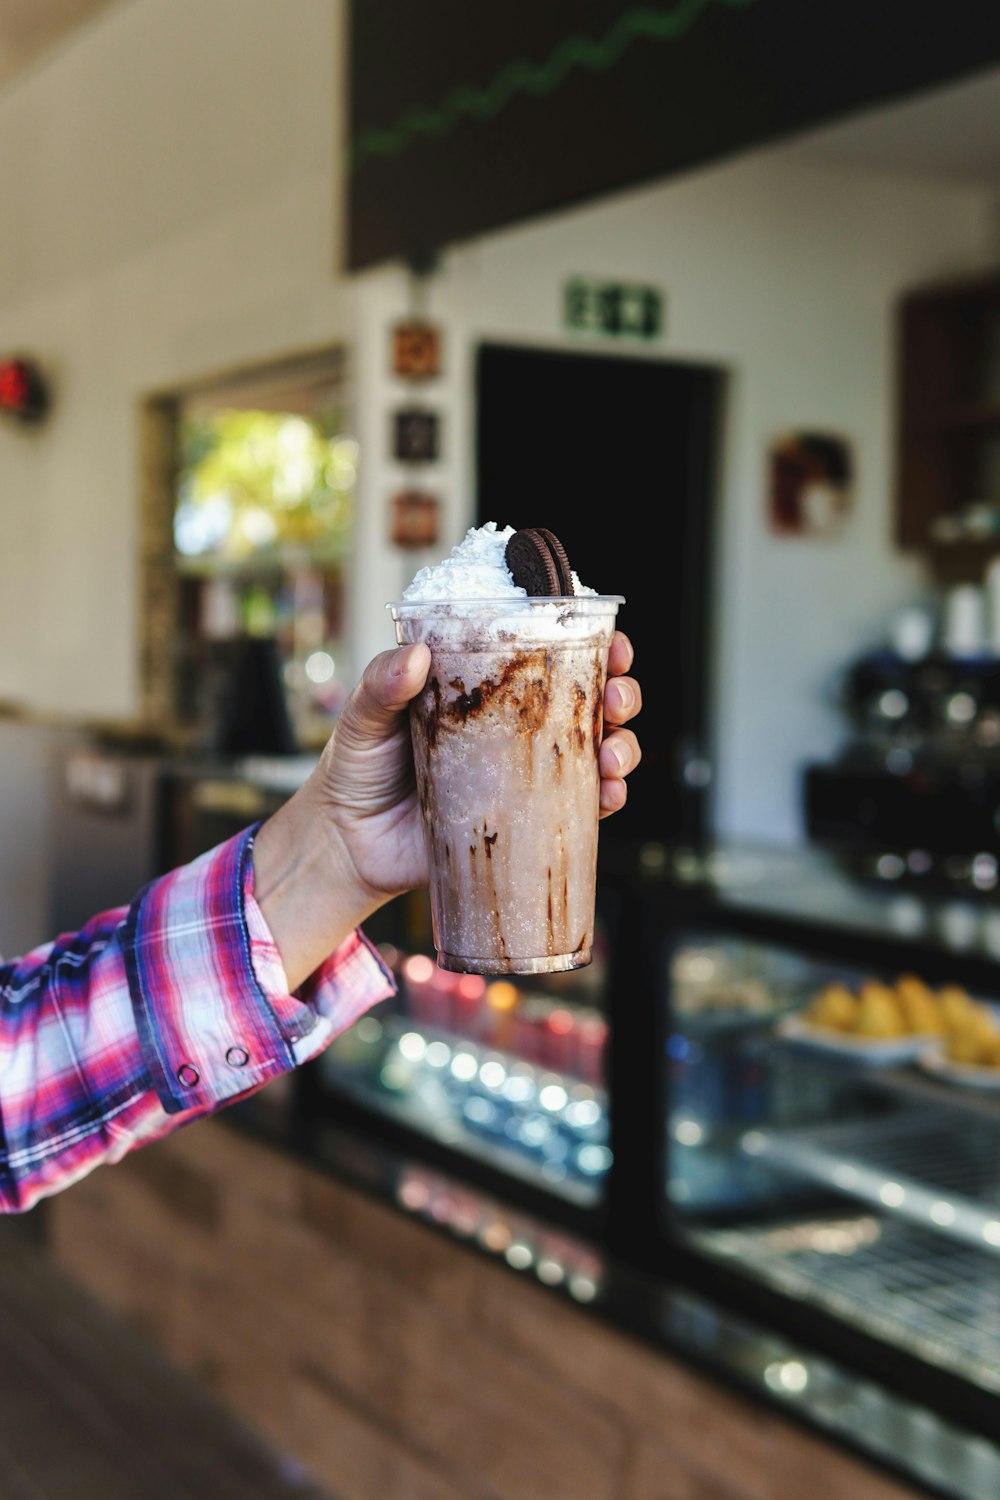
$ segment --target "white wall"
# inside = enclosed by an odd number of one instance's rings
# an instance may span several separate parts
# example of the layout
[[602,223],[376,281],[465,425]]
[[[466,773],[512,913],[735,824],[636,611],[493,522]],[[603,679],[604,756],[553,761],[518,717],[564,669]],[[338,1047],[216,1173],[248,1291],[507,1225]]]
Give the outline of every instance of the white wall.
[[[715,592],[714,711],[717,727],[716,818],[725,834],[792,841],[801,833],[797,771],[804,757],[829,755],[843,727],[829,697],[838,670],[858,649],[878,641],[893,608],[928,591],[921,566],[895,551],[892,541],[893,378],[892,309],[897,292],[915,282],[982,264],[994,250],[992,198],[969,188],[803,162],[795,148],[775,148],[693,175],[471,242],[446,256],[431,305],[447,329],[450,367],[441,395],[450,443],[436,476],[448,498],[446,542],[459,538],[472,510],[472,352],[482,338],[564,347],[577,342],[562,331],[562,287],[569,274],[581,273],[657,284],[666,293],[666,337],[648,354],[717,362],[731,373]],[[854,514],[842,538],[832,541],[778,539],[767,531],[763,500],[764,456],[770,435],[797,426],[842,432],[854,443],[858,476]],[[365,340],[358,357],[369,354],[406,301],[401,272],[385,267],[359,279]],[[363,364],[362,390],[375,436],[377,416],[403,394],[384,375],[384,359]],[[397,477],[375,445],[365,469],[366,500],[382,506]],[[639,640],[636,654],[649,695],[656,692],[656,642]],[[423,557],[395,565],[401,582]],[[628,578],[614,584],[628,595]]]
[[61,735],[51,727],[0,721],[0,956],[9,960],[56,936],[49,928],[50,896],[48,873],[53,843],[53,788]]
[[71,714],[130,716],[137,708],[136,403],[142,393],[231,365],[335,341],[343,335],[343,300],[337,276],[341,229],[337,180],[343,94],[339,81],[343,16],[339,0],[126,0],[0,92],[0,352],[29,351],[51,367],[57,392],[54,414],[43,430],[29,435],[0,425],[0,697]]
[[[128,717],[137,710],[136,403],[145,391],[350,335],[363,456],[358,549],[350,603],[358,664],[391,639],[383,606],[425,558],[392,551],[386,542],[388,500],[399,477],[386,460],[388,410],[402,394],[387,376],[389,326],[405,305],[405,280],[396,266],[342,283],[339,160],[342,108],[342,0],[124,0],[0,94],[0,353],[25,348],[52,366],[58,400],[50,423],[32,436],[0,427],[0,695],[43,712]],[[655,281],[667,292],[668,330],[659,353],[719,360],[732,374],[719,562],[715,701],[720,730],[717,813],[725,831],[791,838],[796,830],[795,771],[803,755],[828,752],[839,724],[823,695],[834,669],[878,632],[891,607],[923,587],[920,569],[891,549],[891,299],[907,283],[981,262],[992,251],[989,201],[974,191],[803,163],[781,148],[475,241],[448,254],[430,308],[447,326],[445,544],[458,538],[471,517],[471,358],[480,336],[564,345],[560,296],[565,275],[579,271]],[[764,445],[772,431],[797,423],[838,427],[854,439],[860,470],[855,517],[838,543],[778,542],[766,533],[760,492]],[[648,692],[656,692],[653,643],[637,642]]]

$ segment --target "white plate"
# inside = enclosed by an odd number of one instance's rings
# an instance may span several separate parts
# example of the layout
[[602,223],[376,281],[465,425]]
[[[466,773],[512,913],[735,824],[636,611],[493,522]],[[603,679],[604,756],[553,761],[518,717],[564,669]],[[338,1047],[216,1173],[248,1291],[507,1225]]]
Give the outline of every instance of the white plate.
[[919,1060],[921,1065],[926,1071],[943,1080],[967,1087],[989,1090],[1000,1090],[1000,1067],[985,1067],[953,1062],[937,1048],[931,1048]]
[[776,1034],[783,1039],[828,1055],[850,1060],[868,1066],[890,1066],[910,1063],[920,1058],[933,1043],[926,1034],[916,1034],[879,1040],[861,1037],[813,1026],[798,1015],[784,1017],[775,1028]]

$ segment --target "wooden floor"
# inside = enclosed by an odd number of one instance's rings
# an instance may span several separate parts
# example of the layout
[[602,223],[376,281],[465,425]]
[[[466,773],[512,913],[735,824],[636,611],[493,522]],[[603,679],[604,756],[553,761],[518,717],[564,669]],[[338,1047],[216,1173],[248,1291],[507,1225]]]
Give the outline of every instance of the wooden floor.
[[335,1500],[290,1461],[266,1447],[203,1389],[169,1363],[139,1335],[63,1277],[19,1225],[10,1219],[0,1221],[0,1497],[4,1500]]

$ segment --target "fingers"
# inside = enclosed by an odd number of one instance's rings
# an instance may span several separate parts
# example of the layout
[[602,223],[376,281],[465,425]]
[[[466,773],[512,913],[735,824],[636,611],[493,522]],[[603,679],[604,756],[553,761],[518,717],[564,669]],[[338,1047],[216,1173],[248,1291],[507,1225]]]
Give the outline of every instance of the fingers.
[[[395,728],[400,713],[424,687],[430,667],[431,655],[427,646],[419,642],[382,653],[371,660],[342,714],[354,730],[373,735],[386,734]],[[601,813],[617,810],[625,801],[624,779],[639,763],[642,754],[633,731],[614,727],[605,733],[600,749],[601,791]],[[641,692],[634,678],[623,675],[633,658],[631,643],[621,632],[616,632],[609,653],[609,673],[616,666],[618,675],[609,676],[605,691],[603,708],[605,725],[621,726],[640,712],[642,704]]]
[[641,761],[641,749],[634,733],[627,729],[615,729],[605,736],[599,751],[600,783],[600,818],[621,810],[627,798],[627,787],[624,779]]
[[607,723],[619,725],[626,722],[638,714],[642,706],[641,690],[635,679],[627,676],[617,676],[608,680],[604,697],[604,718]]
[[627,799],[627,786],[623,780],[609,779],[602,779],[600,785],[599,817],[602,819],[618,811],[624,806]]
[[619,779],[630,774],[641,761],[641,751],[636,735],[629,729],[616,729],[605,736],[600,747],[599,756],[600,773],[603,778]]
[[616,631],[613,636],[609,650],[608,665],[608,676],[613,677],[626,673],[632,665],[634,653],[630,639],[622,631]]
[[[641,751],[637,738],[630,729],[613,728],[604,735],[599,753],[600,781],[600,817],[604,818],[620,810],[627,800],[627,788],[624,778],[640,763]],[[634,654],[630,639],[622,632],[616,630],[609,649],[608,674],[603,707],[605,725],[622,725],[639,713],[642,706],[641,690],[635,679],[626,675],[633,662]]]

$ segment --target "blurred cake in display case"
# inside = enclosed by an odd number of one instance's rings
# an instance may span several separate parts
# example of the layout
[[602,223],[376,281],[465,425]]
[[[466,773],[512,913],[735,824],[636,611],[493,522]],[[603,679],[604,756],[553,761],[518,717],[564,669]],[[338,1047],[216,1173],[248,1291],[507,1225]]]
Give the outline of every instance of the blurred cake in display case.
[[775,1007],[771,990],[760,978],[747,974],[724,948],[698,946],[682,949],[674,955],[671,974],[675,1009],[680,1014],[691,1016],[706,1013],[736,1012],[753,1015],[768,1015]]

